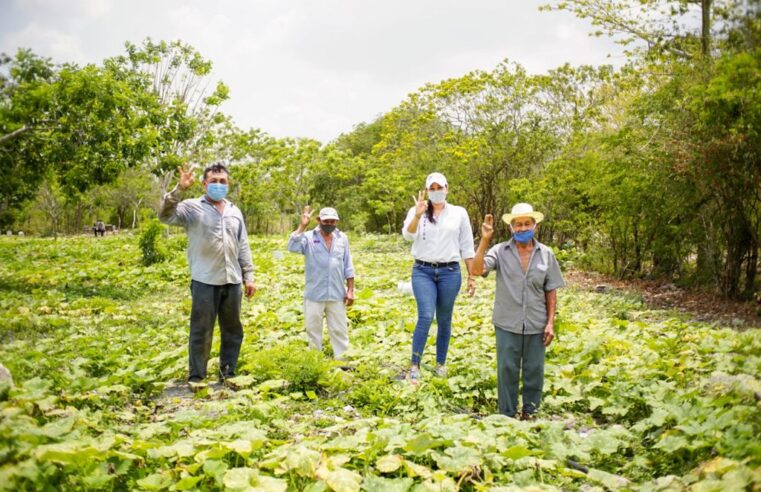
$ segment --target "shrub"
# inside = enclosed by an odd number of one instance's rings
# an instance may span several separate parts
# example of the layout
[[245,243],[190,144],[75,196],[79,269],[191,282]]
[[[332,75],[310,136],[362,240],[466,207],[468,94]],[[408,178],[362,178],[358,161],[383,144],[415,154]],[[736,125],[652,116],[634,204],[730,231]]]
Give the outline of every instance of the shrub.
[[147,223],[140,237],[139,243],[142,253],[142,261],[145,266],[165,261],[167,257],[167,252],[165,246],[161,243],[160,238],[164,230],[164,226],[155,219]]
[[288,382],[288,390],[293,391],[315,390],[322,386],[329,369],[329,363],[321,352],[307,348],[303,343],[291,342],[260,351],[253,355],[245,365],[244,369],[257,379],[261,381],[273,379],[281,379]]

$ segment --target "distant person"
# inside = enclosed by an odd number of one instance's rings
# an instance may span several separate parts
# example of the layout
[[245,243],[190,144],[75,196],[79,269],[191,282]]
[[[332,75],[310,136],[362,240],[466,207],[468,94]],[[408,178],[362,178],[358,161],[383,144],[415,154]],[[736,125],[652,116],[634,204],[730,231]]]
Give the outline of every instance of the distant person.
[[104,222],[103,224],[102,220],[98,219],[96,222],[95,227],[95,234],[96,236],[100,235],[102,238],[105,234],[106,228]]
[[328,207],[321,209],[318,216],[318,224],[316,228],[306,231],[313,213],[308,205],[303,211],[297,230],[291,234],[287,247],[290,252],[303,254],[305,258],[305,267],[304,316],[309,345],[316,350],[322,350],[323,324],[323,316],[327,321],[327,326],[334,357],[340,360],[349,347],[348,325],[345,307],[353,305],[354,299],[354,279],[355,275],[347,235],[336,228],[340,217],[335,209]]
[[191,273],[192,306],[190,320],[189,351],[189,375],[188,380],[192,387],[206,379],[215,321],[219,320],[221,339],[219,371],[218,375],[220,382],[235,375],[243,334],[240,316],[242,292],[248,297],[253,296],[256,289],[253,279],[253,266],[247,232],[241,211],[226,198],[229,182],[229,171],[223,164],[217,163],[204,169],[202,185],[206,194],[198,198],[181,200],[182,192],[190,188],[194,181],[193,168],[188,169],[187,164],[180,169],[179,183],[172,191],[164,195],[158,216],[163,223],[185,226],[188,237],[188,261]]
[[412,287],[417,306],[417,323],[413,334],[411,364],[409,375],[410,383],[416,383],[421,379],[420,364],[435,312],[437,322],[436,363],[435,374],[440,377],[446,377],[446,360],[451,334],[451,324],[455,300],[459,292],[462,281],[459,261],[463,259],[468,270],[467,289],[471,297],[475,291],[475,282],[471,272],[474,254],[474,243],[472,230],[467,212],[465,208],[447,203],[448,184],[444,174],[436,172],[426,176],[427,201],[423,191],[419,193],[414,206],[408,212],[402,231],[403,237],[412,243],[412,254],[415,260],[412,271]]
[[557,300],[557,289],[565,285],[559,266],[552,249],[534,239],[544,214],[534,211],[530,204],[518,203],[502,218],[510,227],[512,239],[498,244],[486,251],[494,232],[492,215],[486,215],[481,228],[482,236],[477,250],[473,267],[473,274],[487,276],[490,271],[496,271],[496,289],[493,314],[496,335],[498,403],[500,413],[512,417],[517,415],[519,382],[522,376],[522,410],[519,416],[522,420],[532,420],[539,408],[543,389],[545,349],[549,346],[554,338],[554,323]]

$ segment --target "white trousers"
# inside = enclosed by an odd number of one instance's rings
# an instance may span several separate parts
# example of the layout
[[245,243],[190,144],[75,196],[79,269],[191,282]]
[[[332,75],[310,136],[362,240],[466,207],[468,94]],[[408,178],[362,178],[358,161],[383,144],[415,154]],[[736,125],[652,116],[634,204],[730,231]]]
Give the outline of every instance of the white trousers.
[[340,359],[341,355],[349,348],[348,327],[346,313],[346,309],[343,301],[328,301],[316,302],[305,299],[304,303],[305,323],[309,344],[313,349],[322,350],[323,326],[323,317],[327,318],[328,331],[335,359]]

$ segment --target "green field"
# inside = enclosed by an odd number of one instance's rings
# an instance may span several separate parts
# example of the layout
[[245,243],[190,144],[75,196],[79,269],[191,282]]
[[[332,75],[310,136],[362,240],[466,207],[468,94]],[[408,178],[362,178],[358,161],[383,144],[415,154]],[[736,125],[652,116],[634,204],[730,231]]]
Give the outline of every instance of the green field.
[[[457,299],[447,379],[436,379],[424,364],[424,382],[418,388],[393,379],[406,367],[415,317],[414,299],[397,292],[397,281],[408,280],[411,256],[399,238],[376,237],[352,238],[357,277],[357,302],[350,312],[352,350],[343,369],[326,355],[307,350],[301,320],[302,257],[288,254],[281,260],[273,252],[285,250],[286,238],[251,237],[259,293],[244,304],[243,319],[246,333],[235,390],[213,384],[193,396],[181,386],[186,372],[187,321],[190,305],[189,278],[184,253],[185,237],[180,233],[168,239],[171,260],[148,267],[142,266],[136,236],[51,239],[0,237],[0,361],[11,370],[16,386],[0,385],[0,490],[333,490],[337,491],[474,490],[760,490],[761,479],[761,331],[739,331],[684,320],[665,312],[651,311],[636,296],[615,292],[599,294],[568,288],[560,293],[556,341],[548,352],[544,406],[536,422],[523,422],[496,415],[494,334],[490,320],[494,278],[479,281],[476,297]],[[424,362],[433,363],[434,348],[429,341]]]

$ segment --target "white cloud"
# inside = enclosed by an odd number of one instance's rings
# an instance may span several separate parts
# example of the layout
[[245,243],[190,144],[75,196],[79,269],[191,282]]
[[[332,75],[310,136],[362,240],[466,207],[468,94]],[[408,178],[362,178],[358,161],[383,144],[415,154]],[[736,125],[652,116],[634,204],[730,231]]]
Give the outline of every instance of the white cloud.
[[17,0],[16,3],[22,10],[40,15],[51,15],[67,17],[75,16],[79,17],[83,16],[92,19],[96,19],[105,15],[110,12],[113,6],[113,0]]
[[34,22],[17,32],[4,35],[2,39],[2,46],[7,53],[14,53],[19,48],[30,48],[38,54],[52,58],[54,62],[73,62],[83,64],[89,61],[81,46],[80,40],[76,37],[59,31],[55,29],[41,26]]
[[621,51],[606,39],[587,37],[590,26],[565,12],[541,13],[536,9],[543,0],[387,0],[380,2],[365,0],[228,0],[219,3],[202,0],[132,0],[128,3],[109,0],[19,0],[1,22],[0,51],[13,52],[17,46],[27,46],[58,61],[97,62],[120,53],[126,40],[139,44],[145,38],[186,41],[213,62],[214,78],[222,80],[231,87],[231,99],[223,108],[242,128],[256,127],[277,136],[304,136],[326,141],[392,108],[423,84],[461,75],[474,69],[491,70],[506,57],[537,73],[562,64],[609,63],[606,53]]

